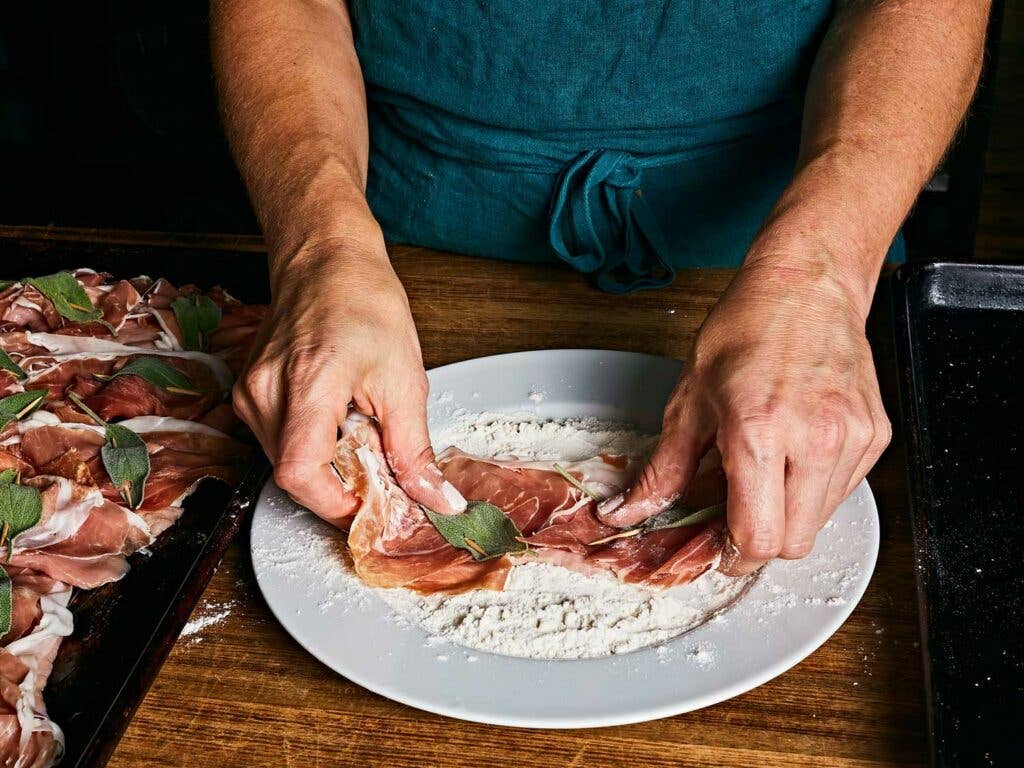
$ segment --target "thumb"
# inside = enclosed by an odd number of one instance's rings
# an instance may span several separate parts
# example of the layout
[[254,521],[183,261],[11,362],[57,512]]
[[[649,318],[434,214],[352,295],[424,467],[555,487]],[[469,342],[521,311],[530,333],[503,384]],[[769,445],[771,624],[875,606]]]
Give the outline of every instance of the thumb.
[[383,444],[387,461],[399,485],[412,500],[434,511],[444,514],[452,514],[465,511],[466,501],[455,487],[445,479],[436,464],[427,429],[425,399],[413,398],[392,409],[386,409],[384,417],[380,418]]
[[655,449],[638,478],[626,492],[610,498],[598,505],[597,515],[607,525],[624,528],[639,524],[651,516],[668,508],[679,499],[695,474],[708,442],[702,438],[693,420],[684,416],[684,420],[671,426],[667,424]]

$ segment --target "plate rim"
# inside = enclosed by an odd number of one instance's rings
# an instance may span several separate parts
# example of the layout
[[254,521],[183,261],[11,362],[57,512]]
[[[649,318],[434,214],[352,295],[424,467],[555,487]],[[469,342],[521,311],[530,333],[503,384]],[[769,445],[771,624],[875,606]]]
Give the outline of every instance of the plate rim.
[[[354,667],[341,664],[306,641],[284,613],[283,606],[276,606],[268,595],[268,587],[253,550],[257,546],[256,537],[250,536],[249,551],[255,577],[266,605],[288,635],[319,662],[340,676],[374,693],[404,705],[434,714],[477,723],[507,727],[564,730],[625,725],[665,718],[712,706],[750,691],[783,674],[807,658],[827,642],[849,618],[860,603],[874,574],[880,549],[880,523],[875,496],[865,478],[852,493],[865,491],[872,523],[872,537],[856,580],[841,608],[820,624],[810,640],[753,674],[699,696],[680,695],[680,701],[647,706],[642,709],[625,707],[620,713],[599,715],[546,715],[539,717],[520,716],[478,711],[451,702],[439,703],[424,697],[408,694],[401,689],[375,680]],[[683,362],[675,358],[635,351],[586,348],[553,348],[512,352],[467,359],[428,369],[427,374],[444,371],[456,372],[461,368],[502,359],[578,353],[653,359],[683,366]],[[706,626],[707,622],[668,640],[624,654],[585,659],[534,659],[537,664],[601,664],[640,654],[653,654],[659,646],[676,641]],[[256,528],[260,518],[269,513],[263,502],[266,495],[275,491],[282,493],[270,476],[258,494],[250,531]],[[516,657],[509,657],[452,643],[455,647],[486,657],[515,658],[519,661],[532,661]],[[382,599],[379,604],[386,612],[394,609]],[[410,632],[409,639],[419,642],[418,637]],[[420,626],[417,631],[428,635]]]

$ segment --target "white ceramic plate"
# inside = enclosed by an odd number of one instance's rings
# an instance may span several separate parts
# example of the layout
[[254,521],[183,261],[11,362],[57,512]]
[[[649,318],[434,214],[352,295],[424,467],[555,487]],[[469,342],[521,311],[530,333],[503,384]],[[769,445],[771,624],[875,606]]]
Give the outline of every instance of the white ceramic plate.
[[[814,551],[805,561],[774,561],[741,599],[718,618],[664,644],[621,655],[594,659],[541,661],[497,655],[447,644],[441,647],[421,628],[397,619],[382,598],[345,577],[337,560],[323,553],[337,551],[337,533],[290,500],[271,482],[264,488],[254,514],[251,538],[256,579],[271,609],[291,635],[320,661],[349,679],[383,696],[427,711],[478,722],[525,727],[568,728],[617,725],[665,717],[714,704],[747,691],[785,672],[823,644],[848,617],[866,589],[875,564],[879,542],[877,508],[866,481],[859,486],[821,533]],[[657,431],[663,407],[681,368],[679,361],[639,354],[590,350],[549,350],[480,358],[429,371],[432,396],[429,414],[432,431],[462,412],[531,412],[544,419],[580,416],[627,420],[645,431]]]

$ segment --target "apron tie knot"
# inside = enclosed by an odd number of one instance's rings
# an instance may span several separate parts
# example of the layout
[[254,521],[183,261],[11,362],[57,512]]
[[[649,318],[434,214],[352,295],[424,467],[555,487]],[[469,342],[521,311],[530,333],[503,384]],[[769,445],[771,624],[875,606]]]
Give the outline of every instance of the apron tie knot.
[[625,293],[642,288],[662,287],[672,282],[675,272],[669,260],[667,244],[654,215],[643,196],[642,181],[645,167],[664,164],[664,159],[644,159],[620,150],[589,150],[576,157],[559,175],[551,202],[549,230],[550,244],[559,258],[582,273],[593,274],[598,288],[615,293]]

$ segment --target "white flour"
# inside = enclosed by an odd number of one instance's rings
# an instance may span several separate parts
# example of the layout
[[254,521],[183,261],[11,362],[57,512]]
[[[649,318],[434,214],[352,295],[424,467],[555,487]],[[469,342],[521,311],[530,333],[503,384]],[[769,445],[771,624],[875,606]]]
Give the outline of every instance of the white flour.
[[[504,592],[481,590],[455,596],[422,596],[404,589],[384,590],[367,587],[358,579],[340,555],[344,545],[337,532],[291,501],[269,502],[278,512],[268,519],[266,533],[252,551],[257,572],[268,571],[296,586],[293,613],[328,616],[351,611],[376,612],[381,598],[394,608],[394,621],[402,627],[421,627],[428,632],[427,647],[437,646],[436,661],[446,663],[457,651],[452,644],[468,648],[457,657],[469,663],[479,660],[469,649],[534,658],[581,658],[618,654],[667,641],[707,621],[757,626],[763,637],[784,629],[790,611],[831,611],[845,603],[863,574],[861,564],[842,555],[854,540],[858,552],[869,530],[870,514],[839,527],[829,522],[814,553],[803,561],[774,561],[758,576],[735,580],[713,571],[687,585],[661,591],[620,584],[612,576],[585,576],[547,564],[533,563],[515,567]],[[653,446],[654,438],[640,436],[623,427],[588,419],[559,422],[487,414],[463,417],[432,436],[437,449],[453,444],[473,454],[538,459],[580,460],[601,452],[644,452]],[[679,660],[703,669],[722,663],[718,648],[703,642],[660,645],[657,658],[666,664]]]
[[550,659],[595,657],[627,652],[667,640],[701,624],[740,595],[751,579],[734,579],[713,571],[687,585],[663,590],[649,590],[622,584],[610,575],[587,576],[550,564],[532,563],[515,567],[503,591],[480,590],[449,597],[439,595],[421,596],[406,590],[386,590],[382,596],[398,611],[433,634],[463,646],[513,656]]

